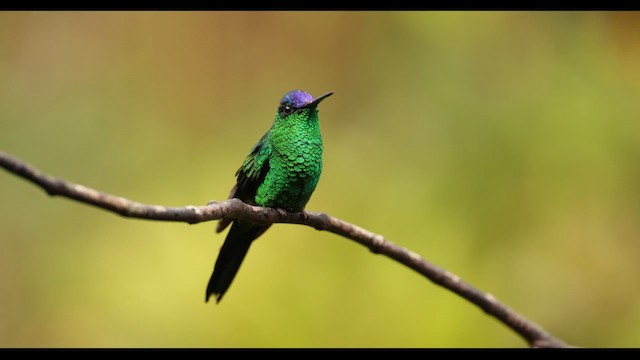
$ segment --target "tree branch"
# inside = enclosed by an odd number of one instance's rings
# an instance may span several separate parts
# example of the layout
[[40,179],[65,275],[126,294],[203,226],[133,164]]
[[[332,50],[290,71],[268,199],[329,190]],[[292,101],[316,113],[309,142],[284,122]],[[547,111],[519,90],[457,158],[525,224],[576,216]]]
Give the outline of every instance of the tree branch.
[[102,192],[47,175],[33,166],[0,150],[0,166],[13,173],[40,186],[50,195],[57,195],[66,197],[110,211],[126,217],[154,220],[186,222],[190,224],[226,218],[246,220],[261,224],[280,223],[301,224],[336,234],[355,241],[367,247],[374,253],[389,257],[421,274],[436,284],[454,292],[475,305],[510,328],[526,340],[531,347],[567,347],[566,343],[552,335],[536,324],[502,303],[491,294],[482,292],[464,281],[458,276],[427,261],[414,252],[390,242],[380,235],[323,213],[314,212],[296,213],[280,213],[274,209],[248,205],[237,199],[231,199],[221,202],[212,202],[205,206],[168,207],[157,205],[146,205]]

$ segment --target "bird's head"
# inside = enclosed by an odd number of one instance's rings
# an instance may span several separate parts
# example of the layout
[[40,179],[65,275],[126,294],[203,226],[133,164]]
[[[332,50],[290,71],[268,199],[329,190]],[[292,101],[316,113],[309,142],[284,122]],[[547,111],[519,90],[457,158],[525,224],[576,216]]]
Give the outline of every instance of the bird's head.
[[334,93],[332,92],[327,93],[315,99],[309,94],[301,90],[293,90],[284,95],[280,103],[278,110],[278,114],[282,117],[286,117],[300,110],[304,109],[315,110],[318,104],[323,100]]

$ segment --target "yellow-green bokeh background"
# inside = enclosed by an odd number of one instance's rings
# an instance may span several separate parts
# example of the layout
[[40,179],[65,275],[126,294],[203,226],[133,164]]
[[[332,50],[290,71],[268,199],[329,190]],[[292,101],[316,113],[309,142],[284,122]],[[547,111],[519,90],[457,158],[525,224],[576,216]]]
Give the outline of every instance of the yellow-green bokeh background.
[[[640,13],[612,12],[4,12],[0,14],[0,149],[25,159],[50,174],[140,202],[178,206],[225,199],[234,181],[233,174],[250,148],[270,126],[279,99],[286,91],[300,87],[316,96],[329,90],[336,94],[321,105],[321,126],[325,140],[324,173],[307,209],[326,212],[366,228],[416,252],[493,295],[574,346],[637,347],[640,340]],[[204,303],[205,287],[224,235],[214,233],[214,223],[191,225],[126,219],[67,199],[47,197],[43,191],[7,172],[0,173],[0,347],[518,347],[527,345],[507,328],[457,296],[434,285],[412,271],[343,238],[301,226],[277,225],[255,243],[222,304]]]

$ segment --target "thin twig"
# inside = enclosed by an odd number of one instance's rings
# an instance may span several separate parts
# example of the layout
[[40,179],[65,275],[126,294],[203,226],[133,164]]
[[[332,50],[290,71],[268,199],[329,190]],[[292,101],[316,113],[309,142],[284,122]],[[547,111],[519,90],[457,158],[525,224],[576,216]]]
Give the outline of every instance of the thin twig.
[[463,297],[500,321],[524,338],[531,347],[567,347],[566,343],[558,339],[533,322],[529,320],[501,302],[491,294],[483,292],[465,282],[458,276],[427,261],[418,254],[387,240],[382,236],[371,232],[358,226],[320,212],[288,213],[281,213],[271,208],[265,208],[249,205],[237,199],[231,199],[221,202],[212,202],[205,206],[168,207],[157,205],[146,205],[102,192],[47,175],[33,166],[0,150],[0,166],[13,173],[38,185],[51,195],[59,195],[114,212],[122,216],[142,219],[186,222],[191,224],[220,219],[224,217],[251,221],[259,224],[288,223],[305,225],[336,234],[355,241],[367,247],[374,253],[387,256],[423,275],[433,282]]

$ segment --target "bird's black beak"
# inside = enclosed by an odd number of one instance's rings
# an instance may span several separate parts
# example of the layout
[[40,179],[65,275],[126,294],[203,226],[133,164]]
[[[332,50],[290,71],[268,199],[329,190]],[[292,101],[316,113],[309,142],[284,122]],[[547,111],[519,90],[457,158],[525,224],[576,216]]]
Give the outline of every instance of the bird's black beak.
[[332,95],[333,93],[334,92],[329,92],[319,97],[312,102],[305,106],[307,108],[314,108],[318,106],[318,104],[326,98]]

